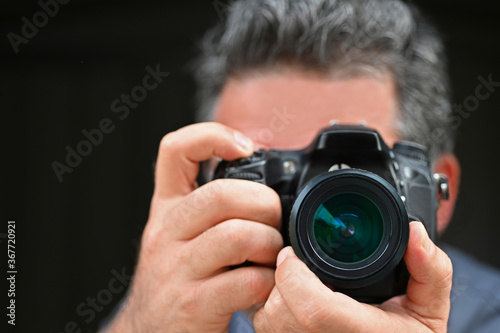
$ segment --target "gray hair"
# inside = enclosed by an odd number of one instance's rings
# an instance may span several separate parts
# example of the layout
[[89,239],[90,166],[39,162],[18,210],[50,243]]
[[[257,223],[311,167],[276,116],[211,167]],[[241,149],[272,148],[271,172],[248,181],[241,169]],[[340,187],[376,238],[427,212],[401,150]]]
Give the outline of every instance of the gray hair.
[[221,89],[229,77],[243,76],[254,71],[272,71],[280,65],[292,65],[322,73],[326,72],[338,78],[362,76],[372,76],[377,73],[391,75],[396,85],[399,108],[399,114],[395,129],[403,140],[413,141],[426,146],[433,162],[441,152],[452,151],[454,143],[454,133],[450,125],[451,111],[447,73],[443,45],[435,30],[412,5],[396,0],[246,0],[233,2],[228,9],[227,18],[206,34],[201,46],[202,52],[195,75],[198,85],[198,120],[211,120]]

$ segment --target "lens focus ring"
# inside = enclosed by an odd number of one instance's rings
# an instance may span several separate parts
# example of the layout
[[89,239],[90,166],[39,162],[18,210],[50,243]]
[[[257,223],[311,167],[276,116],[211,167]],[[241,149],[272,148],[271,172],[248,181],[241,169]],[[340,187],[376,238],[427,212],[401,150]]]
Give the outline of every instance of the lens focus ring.
[[362,170],[351,169],[324,173],[310,180],[298,195],[291,212],[289,230],[291,243],[296,253],[325,283],[347,288],[362,287],[378,281],[387,275],[401,260],[407,245],[409,230],[407,213],[398,193],[386,180],[372,173]]

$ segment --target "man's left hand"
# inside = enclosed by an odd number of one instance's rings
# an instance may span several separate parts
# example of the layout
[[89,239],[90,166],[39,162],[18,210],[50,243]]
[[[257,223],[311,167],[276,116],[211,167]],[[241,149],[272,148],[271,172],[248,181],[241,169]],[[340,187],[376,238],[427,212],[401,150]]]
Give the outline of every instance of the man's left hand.
[[290,247],[283,249],[278,256],[275,278],[276,284],[264,306],[257,311],[254,318],[254,325],[257,332],[424,332],[446,332],[450,306],[450,293],[452,281],[452,265],[447,255],[430,240],[422,224],[413,221],[410,225],[410,238],[404,258],[411,276],[408,285],[406,295],[394,297],[378,306],[361,303],[341,293],[330,290],[316,276],[294,253]]

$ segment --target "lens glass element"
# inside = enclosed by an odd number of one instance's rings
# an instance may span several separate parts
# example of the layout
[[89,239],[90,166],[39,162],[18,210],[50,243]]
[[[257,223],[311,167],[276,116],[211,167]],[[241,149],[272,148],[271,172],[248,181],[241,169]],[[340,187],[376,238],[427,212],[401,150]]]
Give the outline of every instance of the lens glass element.
[[382,240],[384,232],[384,226],[381,212],[374,202],[362,194],[350,192],[344,192],[331,197],[318,207],[314,216],[314,237],[317,243],[323,252],[331,258],[338,261],[348,263],[353,263],[361,261],[371,256],[378,248]]

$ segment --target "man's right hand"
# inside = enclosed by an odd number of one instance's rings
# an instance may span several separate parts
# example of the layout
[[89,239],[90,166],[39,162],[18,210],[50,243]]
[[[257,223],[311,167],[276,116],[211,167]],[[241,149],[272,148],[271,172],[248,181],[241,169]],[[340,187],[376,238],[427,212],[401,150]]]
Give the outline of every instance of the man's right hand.
[[[161,142],[156,168],[155,187],[149,218],[143,234],[139,258],[131,289],[122,309],[108,328],[108,332],[186,332],[190,331],[219,332],[226,331],[233,313],[266,300],[274,285],[274,269],[276,256],[284,244],[279,231],[281,208],[278,195],[267,186],[249,181],[224,179],[213,181],[197,188],[195,181],[199,170],[199,162],[215,156],[228,160],[246,157],[253,153],[253,143],[240,133],[218,123],[203,123],[189,126],[166,135]],[[241,264],[249,260],[257,265],[230,269],[230,266]]]

